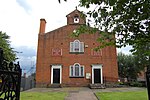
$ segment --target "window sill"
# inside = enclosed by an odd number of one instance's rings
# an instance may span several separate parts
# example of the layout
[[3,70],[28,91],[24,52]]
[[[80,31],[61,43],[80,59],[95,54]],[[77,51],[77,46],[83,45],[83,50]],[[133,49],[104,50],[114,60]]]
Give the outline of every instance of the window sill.
[[84,54],[84,52],[68,52],[71,54]]
[[84,78],[84,76],[71,76],[68,78]]

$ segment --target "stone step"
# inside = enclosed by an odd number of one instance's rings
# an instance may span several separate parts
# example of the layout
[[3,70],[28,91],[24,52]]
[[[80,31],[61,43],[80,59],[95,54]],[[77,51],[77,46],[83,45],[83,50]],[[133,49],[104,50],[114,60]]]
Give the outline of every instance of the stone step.
[[106,88],[104,84],[91,84],[88,86],[92,89],[105,89]]
[[48,87],[53,88],[60,88],[62,86],[59,84],[52,84]]

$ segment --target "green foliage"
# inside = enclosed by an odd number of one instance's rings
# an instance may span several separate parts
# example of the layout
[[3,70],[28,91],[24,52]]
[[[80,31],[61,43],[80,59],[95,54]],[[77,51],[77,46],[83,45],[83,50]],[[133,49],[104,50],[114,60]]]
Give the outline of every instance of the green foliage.
[[130,51],[133,52],[133,55],[137,56],[139,61],[139,65],[142,66],[148,67],[148,65],[150,69],[150,43],[144,44],[146,43],[137,43],[133,45],[133,49]]
[[[150,36],[149,31],[150,33],[150,26],[149,28],[150,22],[150,12],[149,14],[150,8],[150,1],[148,0],[81,0],[78,2],[80,2],[79,6],[82,7],[89,8],[93,5],[95,5],[95,9],[92,10],[88,9],[87,10],[87,15],[89,15],[89,17],[94,18],[95,27],[106,33],[110,33],[114,34],[119,37],[116,42],[117,42],[117,46],[120,47],[128,45],[134,45],[135,42],[145,43],[145,44],[150,42]],[[59,2],[61,1],[59,0],[58,0]],[[68,0],[63,0],[66,1]],[[104,30],[101,30],[102,29]]]
[[139,57],[131,55],[126,55],[122,53],[118,53],[117,60],[118,58],[118,67],[119,77],[123,78],[127,78],[128,80],[135,79],[135,81],[138,75],[138,73],[140,73],[143,69],[144,71],[144,67],[146,66],[142,66],[141,62],[139,61]]
[[3,50],[4,58],[9,61],[13,61],[17,58],[16,57],[15,51],[12,50],[14,49],[10,47],[10,44],[9,37],[5,32],[4,34],[1,30],[0,32],[0,48],[4,49]]
[[130,86],[138,87],[142,87],[142,83],[138,82],[139,81],[133,81],[135,82],[130,82]]
[[118,82],[119,85],[124,85],[124,83],[122,82]]
[[[111,39],[111,38],[107,37],[112,34],[116,34],[114,35],[117,36],[116,41],[116,46],[118,47],[122,47],[127,45],[131,45],[133,46],[133,50],[131,50],[135,55],[142,56],[142,58],[148,56],[150,56],[150,48],[146,48],[146,47],[150,47],[150,45],[146,46],[146,45],[150,43],[150,33],[149,35],[150,29],[150,12],[149,14],[150,8],[150,0],[80,0],[80,6],[83,7],[90,8],[91,5],[95,5],[96,8],[93,10],[89,10],[86,14],[90,16],[89,17],[94,19],[94,23],[95,23],[94,27],[96,27],[104,33],[105,33],[105,35],[101,32],[99,33],[103,36],[98,38],[100,44],[102,42],[102,44],[100,45],[105,45],[101,47],[103,47],[107,46],[108,42],[114,42],[109,44],[113,45],[115,44],[114,41],[107,41],[107,43],[106,44],[104,40],[103,43],[102,41],[102,40]],[[142,52],[142,54],[138,54]],[[144,47],[144,51],[143,49]]]
[[116,34],[116,35],[121,38],[117,38],[117,46],[120,47],[128,45],[133,45],[135,41],[139,40],[139,42],[143,42],[147,43],[150,42],[149,26],[150,18],[150,12],[149,14],[150,8],[150,1],[148,0],[107,0],[80,0],[80,6],[83,7],[90,8],[91,5],[95,5],[96,7],[96,9],[88,11],[87,15],[89,15],[89,17],[94,18],[94,21],[96,25],[99,29],[104,29],[103,31],[106,33],[112,33]]

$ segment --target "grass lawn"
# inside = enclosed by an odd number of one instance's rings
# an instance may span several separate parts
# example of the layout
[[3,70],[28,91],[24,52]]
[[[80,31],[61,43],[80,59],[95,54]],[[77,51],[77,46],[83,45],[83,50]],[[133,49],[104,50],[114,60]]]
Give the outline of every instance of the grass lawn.
[[20,100],[64,100],[64,99],[67,95],[67,93],[63,92],[21,92],[20,98],[22,99]]
[[96,93],[97,97],[101,100],[148,100],[148,97],[146,89],[145,91],[134,91],[130,92],[132,91],[128,92],[98,92]]

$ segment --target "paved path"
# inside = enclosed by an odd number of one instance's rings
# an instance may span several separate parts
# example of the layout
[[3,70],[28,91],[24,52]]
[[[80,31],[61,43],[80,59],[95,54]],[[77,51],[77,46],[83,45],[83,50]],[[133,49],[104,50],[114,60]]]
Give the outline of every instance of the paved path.
[[137,91],[148,90],[145,88],[129,87],[127,88],[114,88],[98,89],[90,89],[87,87],[69,87],[65,88],[35,88],[25,91],[26,92],[67,92],[68,94],[68,96],[64,99],[67,100],[98,100],[94,94],[94,93],[99,92],[118,92],[133,91]]
[[65,100],[97,100],[96,96],[95,96],[93,91],[91,89],[87,88],[83,88],[73,91],[69,91],[69,95],[67,96]]
[[95,97],[94,93],[90,88],[86,87],[68,87],[66,88],[35,88],[25,91],[26,92],[67,92],[68,94],[68,96],[64,99],[67,100],[97,100],[96,95]]

